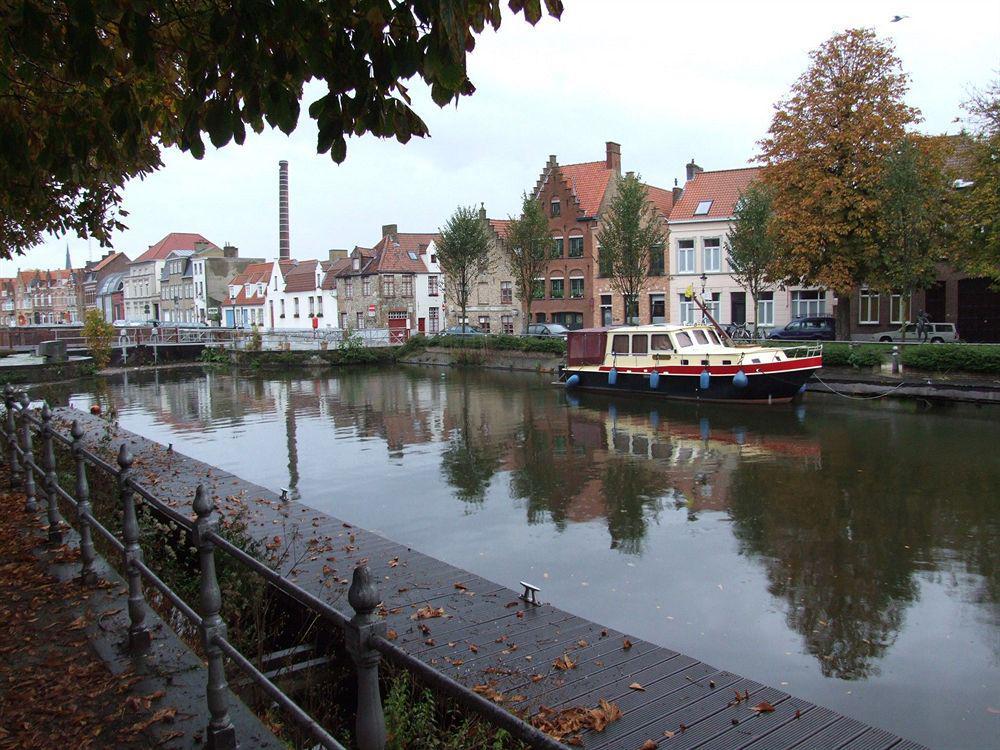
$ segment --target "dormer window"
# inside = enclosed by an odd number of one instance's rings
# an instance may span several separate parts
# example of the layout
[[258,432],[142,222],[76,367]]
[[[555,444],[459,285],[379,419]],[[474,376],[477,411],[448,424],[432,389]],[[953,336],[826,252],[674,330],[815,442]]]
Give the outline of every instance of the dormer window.
[[354,258],[352,264],[353,270],[358,271],[360,267],[360,259],[358,258]]
[[561,215],[561,204],[558,198],[553,198],[550,206],[551,210],[550,213],[551,217],[557,217]]
[[713,200],[705,200],[699,202],[694,212],[694,215],[707,215],[709,212],[713,202]]

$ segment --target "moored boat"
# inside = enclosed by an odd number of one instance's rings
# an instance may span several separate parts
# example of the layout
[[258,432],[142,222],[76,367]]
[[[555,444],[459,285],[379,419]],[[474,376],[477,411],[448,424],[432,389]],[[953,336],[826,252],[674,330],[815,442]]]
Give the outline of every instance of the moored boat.
[[753,403],[787,402],[801,392],[805,383],[822,365],[822,344],[782,347],[735,344],[713,325],[683,325],[655,324],[576,330],[568,334],[567,364],[561,376],[567,387],[610,392],[632,392],[680,399]]

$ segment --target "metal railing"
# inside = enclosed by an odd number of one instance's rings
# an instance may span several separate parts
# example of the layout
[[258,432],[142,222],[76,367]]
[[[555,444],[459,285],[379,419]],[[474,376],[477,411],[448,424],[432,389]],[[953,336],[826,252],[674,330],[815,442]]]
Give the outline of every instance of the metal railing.
[[[95,532],[121,557],[128,590],[129,648],[139,653],[151,645],[143,581],[161,593],[198,630],[207,663],[206,702],[210,718],[206,731],[206,746],[221,750],[238,747],[238,738],[229,714],[228,689],[224,657],[228,658],[272,699],[321,747],[340,750],[344,747],[228,640],[226,625],[221,618],[222,596],[216,572],[216,548],[304,607],[341,629],[357,675],[356,745],[362,750],[385,750],[386,732],[379,683],[379,664],[383,655],[522,741],[534,747],[555,750],[564,746],[513,714],[414,657],[388,639],[386,623],[376,612],[381,600],[368,564],[356,566],[347,597],[354,614],[348,616],[286,578],[219,534],[216,509],[199,482],[193,500],[194,522],[135,481],[132,468],[134,457],[124,442],[120,445],[115,467],[84,446],[85,430],[78,420],[73,420],[69,436],[61,433],[52,424],[53,415],[47,403],[36,411],[26,391],[16,391],[8,383],[3,392],[4,413],[0,428],[6,451],[0,451],[10,470],[12,486],[25,494],[25,511],[41,513],[39,498],[44,500],[49,544],[63,544],[63,522],[58,502],[62,498],[75,512],[80,540],[81,579],[87,586],[97,583]],[[182,599],[144,562],[137,512],[137,499],[163,518],[173,522],[190,534],[199,560],[199,600],[197,610]],[[115,479],[122,515],[121,539],[93,515],[88,476],[88,465]],[[55,452],[56,442],[68,448],[75,467],[75,485],[72,493],[60,487]],[[40,437],[42,448],[41,466],[35,459],[32,432]]]

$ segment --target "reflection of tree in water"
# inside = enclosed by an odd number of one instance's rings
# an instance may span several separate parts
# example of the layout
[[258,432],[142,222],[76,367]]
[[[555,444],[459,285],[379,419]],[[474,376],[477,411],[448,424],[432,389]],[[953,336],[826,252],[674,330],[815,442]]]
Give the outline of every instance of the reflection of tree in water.
[[611,537],[611,546],[627,554],[639,554],[642,550],[642,543],[646,535],[650,513],[655,518],[662,508],[661,496],[666,492],[668,486],[664,476],[648,463],[619,457],[611,457],[603,464],[602,491],[607,512],[608,529]]
[[[983,604],[991,627],[996,621],[998,520],[996,502],[987,499],[996,467],[961,459],[968,444],[956,434],[954,442],[921,438],[922,423],[906,419],[904,433],[890,420],[868,424],[866,430],[830,425],[825,436],[824,467],[822,473],[786,464],[776,467],[747,461],[735,474],[731,505],[734,531],[745,552],[760,560],[768,576],[770,593],[787,601],[789,625],[803,635],[808,651],[817,657],[824,675],[859,680],[879,672],[876,662],[890,649],[902,627],[906,608],[918,597],[918,577],[934,577],[932,571],[943,571],[940,581],[966,601]],[[874,473],[857,468],[870,465],[865,455],[885,455],[885,445],[906,444],[906,451]],[[963,468],[961,477],[939,470],[944,464]],[[971,584],[967,572],[975,574]]]
[[456,497],[465,502],[479,504],[485,501],[485,495],[493,476],[500,464],[502,448],[489,435],[488,425],[483,425],[474,431],[471,427],[468,393],[466,392],[463,399],[462,412],[462,426],[451,433],[447,446],[442,453],[442,472],[446,480],[455,490]]

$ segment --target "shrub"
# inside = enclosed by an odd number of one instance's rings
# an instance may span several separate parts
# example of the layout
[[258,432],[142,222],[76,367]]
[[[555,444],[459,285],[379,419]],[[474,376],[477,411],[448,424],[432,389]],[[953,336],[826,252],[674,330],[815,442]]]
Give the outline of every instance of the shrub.
[[835,343],[823,344],[823,366],[828,367],[843,367],[868,368],[880,366],[883,361],[883,347],[873,346],[851,346],[847,344]]
[[936,344],[923,344],[903,347],[901,360],[905,366],[917,370],[937,372],[948,372],[961,371],[975,373],[1000,374],[1000,345]]
[[87,342],[88,349],[98,370],[106,368],[110,363],[115,332],[114,327],[105,320],[101,312],[96,309],[91,309],[86,312],[83,330],[83,335]]
[[502,334],[482,336],[437,336],[427,339],[426,345],[444,348],[451,348],[529,352],[562,355],[566,354],[566,342],[559,338],[543,338],[525,337]]

